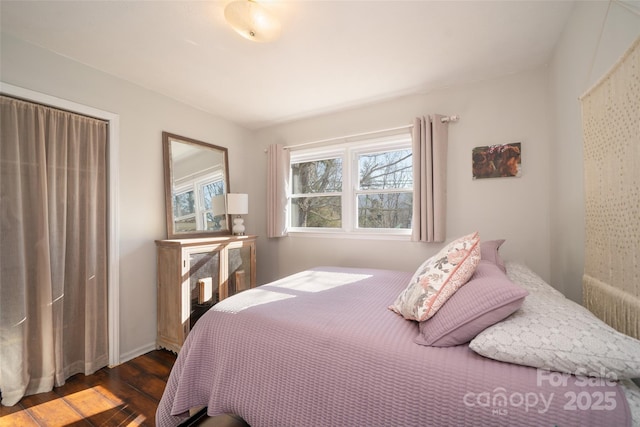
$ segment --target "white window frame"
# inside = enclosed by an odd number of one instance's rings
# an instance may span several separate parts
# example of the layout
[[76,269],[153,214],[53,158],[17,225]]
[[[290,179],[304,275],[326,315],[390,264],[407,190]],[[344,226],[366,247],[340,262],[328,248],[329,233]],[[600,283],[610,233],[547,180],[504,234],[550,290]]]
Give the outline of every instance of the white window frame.
[[[314,148],[308,148],[290,151],[291,164],[320,160],[338,157],[342,158],[343,168],[343,183],[341,192],[324,193],[314,193],[313,196],[340,196],[342,200],[342,227],[336,228],[295,227],[291,226],[291,217],[293,210],[290,199],[289,205],[288,230],[290,235],[298,235],[318,237],[363,238],[376,238],[408,240],[411,234],[411,229],[403,229],[361,228],[357,227],[357,198],[359,194],[378,193],[405,192],[413,189],[367,190],[358,190],[358,183],[359,175],[358,160],[359,155],[406,149],[411,149],[411,133],[404,133],[381,137],[375,137]],[[290,177],[292,173],[290,169]]]

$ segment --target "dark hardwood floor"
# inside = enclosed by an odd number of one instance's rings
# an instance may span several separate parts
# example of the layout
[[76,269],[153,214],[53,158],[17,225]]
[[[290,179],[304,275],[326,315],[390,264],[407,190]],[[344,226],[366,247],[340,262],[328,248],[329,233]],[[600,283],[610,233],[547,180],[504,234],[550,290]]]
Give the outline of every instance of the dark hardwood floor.
[[[0,427],[28,427],[33,426],[50,427],[127,426],[155,426],[155,413],[176,357],[173,353],[163,350],[155,350],[113,368],[104,368],[89,376],[78,374],[68,379],[64,385],[49,392],[25,397],[13,407],[0,406]],[[241,418],[231,415],[221,415],[206,418],[206,414],[194,417],[184,426],[219,427],[249,427]]]
[[0,426],[140,426],[155,426],[155,412],[165,387],[171,368],[175,361],[176,356],[166,350],[153,351],[113,368],[103,368],[91,376],[76,375],[68,379],[64,385],[49,392],[25,397],[16,405],[12,407],[0,406]]

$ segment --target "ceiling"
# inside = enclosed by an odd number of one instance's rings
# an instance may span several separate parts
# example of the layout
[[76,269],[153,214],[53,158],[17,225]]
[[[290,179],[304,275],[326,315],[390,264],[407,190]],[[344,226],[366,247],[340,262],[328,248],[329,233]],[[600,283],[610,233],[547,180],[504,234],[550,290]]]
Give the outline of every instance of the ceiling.
[[269,1],[264,3],[282,22],[281,38],[271,43],[253,43],[238,35],[224,21],[224,7],[229,1],[0,1],[2,31],[90,66],[252,129],[401,96],[522,71],[548,62],[573,5],[573,1],[378,1]]

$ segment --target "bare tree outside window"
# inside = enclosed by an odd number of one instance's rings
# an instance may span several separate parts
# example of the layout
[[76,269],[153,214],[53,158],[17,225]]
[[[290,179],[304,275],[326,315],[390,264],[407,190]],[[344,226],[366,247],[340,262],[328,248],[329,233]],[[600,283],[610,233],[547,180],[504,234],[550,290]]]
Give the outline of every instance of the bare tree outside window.
[[307,227],[340,228],[342,224],[341,218],[342,204],[341,198],[342,186],[342,158],[337,158],[291,164],[292,166],[292,227]]
[[412,189],[413,185],[412,156],[410,149],[358,155],[359,177],[359,182],[357,194],[358,218],[358,228],[410,228],[412,215]]
[[193,231],[196,229],[195,198],[193,190],[188,190],[174,195],[174,218],[176,218],[176,223],[177,231]]
[[411,136],[408,132],[395,135],[376,135],[370,139],[341,143],[316,149],[295,150],[291,154],[291,203],[289,213],[290,226],[293,231],[309,231],[313,229],[328,234],[342,232],[358,232],[370,234],[403,235],[410,233],[413,208],[413,173]]

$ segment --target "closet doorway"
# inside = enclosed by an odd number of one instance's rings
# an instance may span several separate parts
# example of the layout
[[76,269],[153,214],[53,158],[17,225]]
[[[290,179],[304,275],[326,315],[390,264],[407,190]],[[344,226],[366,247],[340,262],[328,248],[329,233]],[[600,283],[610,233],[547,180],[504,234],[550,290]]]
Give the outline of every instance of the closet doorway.
[[117,149],[118,116],[8,85],[0,87],[2,108],[0,184],[2,227],[0,270],[0,388],[3,404],[12,405],[24,395],[47,391],[75,373],[89,374],[104,366],[118,364],[117,247],[117,221],[116,212],[117,178],[115,164]]

